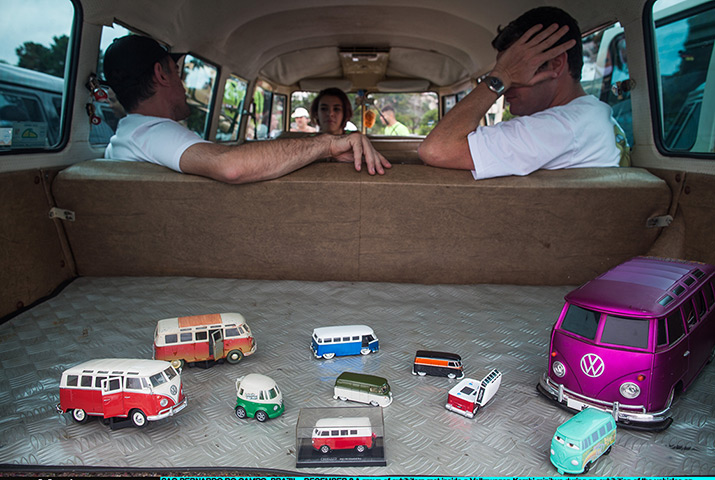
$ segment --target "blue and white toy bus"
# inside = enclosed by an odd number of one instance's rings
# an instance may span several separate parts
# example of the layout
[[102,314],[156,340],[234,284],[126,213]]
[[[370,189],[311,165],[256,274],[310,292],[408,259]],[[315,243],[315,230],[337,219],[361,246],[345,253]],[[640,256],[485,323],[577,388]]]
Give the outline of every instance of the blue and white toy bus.
[[363,325],[346,325],[344,326],[332,326],[315,328],[312,335],[311,348],[316,358],[322,358],[329,359],[335,356],[343,356],[360,354],[365,355],[379,350],[379,344],[378,339],[370,327]]

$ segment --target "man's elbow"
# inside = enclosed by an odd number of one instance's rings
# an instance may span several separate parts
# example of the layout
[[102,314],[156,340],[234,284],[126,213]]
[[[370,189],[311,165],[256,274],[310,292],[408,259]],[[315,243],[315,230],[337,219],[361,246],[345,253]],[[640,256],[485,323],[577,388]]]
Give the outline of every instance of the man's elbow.
[[432,141],[428,137],[422,142],[418,148],[418,155],[420,159],[424,164],[432,166],[441,166],[441,161],[443,157],[440,154],[440,148]]

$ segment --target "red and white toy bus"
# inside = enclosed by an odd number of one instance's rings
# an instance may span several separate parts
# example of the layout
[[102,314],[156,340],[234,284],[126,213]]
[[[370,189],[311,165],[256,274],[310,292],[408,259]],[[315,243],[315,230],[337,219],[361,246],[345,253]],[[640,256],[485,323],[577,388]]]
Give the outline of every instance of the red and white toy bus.
[[228,363],[233,364],[240,362],[243,357],[253,354],[256,350],[256,345],[250,329],[242,315],[238,313],[224,313],[218,314],[198,315],[158,320],[154,336],[154,358],[158,360],[175,361],[181,362],[181,366],[187,363],[210,360],[217,361],[225,358]]
[[312,447],[324,454],[328,453],[332,450],[354,449],[359,453],[372,448],[376,437],[368,417],[348,417],[344,418],[324,418],[317,421],[313,430],[312,437]]
[[488,374],[480,382],[474,379],[466,378],[461,381],[448,392],[448,401],[444,408],[469,418],[473,418],[479,407],[483,407],[496,393],[501,383],[502,375],[497,369],[494,369]]
[[148,421],[156,421],[178,413],[187,406],[188,399],[183,391],[180,373],[168,362],[155,360],[110,358],[91,360],[63,371],[60,382],[60,403],[56,405],[59,413],[71,412],[72,418],[79,423],[84,423],[90,415],[106,418],[129,418],[135,427],[144,427]]

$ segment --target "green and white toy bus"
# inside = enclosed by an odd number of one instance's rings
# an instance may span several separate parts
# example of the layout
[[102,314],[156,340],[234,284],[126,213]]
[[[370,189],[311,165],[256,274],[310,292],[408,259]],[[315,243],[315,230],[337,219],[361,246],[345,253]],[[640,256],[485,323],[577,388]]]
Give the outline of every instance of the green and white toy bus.
[[284,411],[283,396],[275,381],[269,377],[261,374],[249,374],[245,376],[238,378],[236,382],[237,400],[235,410],[235,414],[239,419],[243,419],[247,417],[255,417],[258,421],[263,422],[270,418],[274,418],[280,416]]

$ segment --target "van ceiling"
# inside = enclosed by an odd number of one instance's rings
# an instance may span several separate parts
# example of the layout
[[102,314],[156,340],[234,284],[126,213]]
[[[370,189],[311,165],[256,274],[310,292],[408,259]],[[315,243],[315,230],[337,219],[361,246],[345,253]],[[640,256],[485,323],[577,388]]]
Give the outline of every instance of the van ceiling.
[[[245,79],[261,76],[280,85],[296,85],[307,79],[347,79],[354,88],[364,88],[382,81],[413,79],[425,80],[434,86],[452,85],[484,73],[493,65],[494,53],[490,43],[499,25],[504,25],[528,9],[547,4],[561,6],[577,17],[584,31],[616,19],[606,5],[617,1],[561,0],[551,2],[524,0],[497,1],[489,0],[264,0],[259,2],[228,0],[121,0],[81,0],[87,23],[108,25],[115,21],[144,32],[172,46],[173,51],[189,51],[221,65]],[[366,64],[366,77],[357,72],[344,74],[340,52],[353,51],[371,51],[387,52],[386,61],[378,68]],[[628,7],[638,16],[641,6],[639,1]]]

